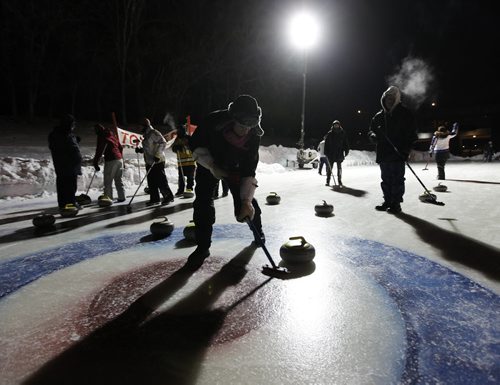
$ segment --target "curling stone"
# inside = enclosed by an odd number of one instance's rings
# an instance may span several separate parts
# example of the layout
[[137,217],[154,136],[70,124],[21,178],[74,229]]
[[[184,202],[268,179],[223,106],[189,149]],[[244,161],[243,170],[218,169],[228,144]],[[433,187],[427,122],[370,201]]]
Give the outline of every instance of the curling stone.
[[81,205],[88,205],[92,203],[91,198],[86,194],[81,194],[77,196],[76,197],[76,201]]
[[111,206],[113,202],[112,201],[107,195],[104,194],[98,197],[98,203],[99,207],[107,207]]
[[270,205],[276,205],[280,203],[281,197],[275,192],[270,192],[270,193],[266,198],[266,202]]
[[56,219],[55,219],[54,215],[42,213],[43,214],[36,215],[33,219],[33,225],[38,228],[46,228],[50,227],[54,225]]
[[437,192],[446,192],[448,188],[447,187],[446,185],[442,185],[440,182],[437,186],[433,187],[433,190]]
[[150,227],[150,230],[153,235],[160,237],[165,237],[170,235],[174,229],[174,224],[165,216],[161,217],[157,217],[158,221],[153,222]]
[[74,204],[66,204],[64,208],[60,209],[60,215],[63,217],[72,217],[76,216],[79,210],[78,209]]
[[423,202],[435,201],[436,200],[436,196],[437,195],[425,192],[423,194],[419,195],[419,200]]
[[323,217],[329,216],[333,213],[333,209],[334,209],[333,205],[329,204],[324,200],[323,199],[323,204],[321,204],[315,205],[315,211],[318,216],[325,216]]
[[194,241],[196,240],[195,233],[195,225],[194,221],[190,221],[188,225],[184,228],[183,233],[185,239],[190,241]]
[[309,243],[301,236],[296,236],[294,237],[290,237],[288,242],[282,245],[280,249],[280,255],[283,260],[288,263],[294,264],[305,263],[312,261],[315,255],[315,248]]
[[194,193],[193,190],[189,189],[188,189],[184,191],[183,196],[185,198],[190,198],[194,197]]

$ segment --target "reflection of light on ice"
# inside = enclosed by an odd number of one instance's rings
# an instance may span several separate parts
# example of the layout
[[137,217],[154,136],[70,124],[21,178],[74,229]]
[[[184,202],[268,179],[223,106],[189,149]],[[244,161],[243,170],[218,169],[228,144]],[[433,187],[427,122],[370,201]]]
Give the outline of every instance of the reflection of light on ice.
[[338,264],[329,264],[317,257],[318,262],[314,273],[308,276],[288,281],[272,280],[271,298],[262,301],[269,314],[269,321],[258,329],[229,344],[210,350],[197,383],[204,384],[216,383],[222,377],[228,383],[241,383],[244,377],[244,383],[267,383],[271,384],[298,383],[386,384],[400,381],[405,357],[405,327],[397,308],[384,290],[368,277],[353,271],[348,267]]
[[303,280],[292,285],[288,285],[284,292],[285,296],[284,300],[287,304],[286,309],[287,312],[286,321],[289,326],[291,333],[298,337],[313,338],[321,338],[325,330],[329,325],[329,321],[326,315],[330,313],[331,309],[325,311],[326,303],[331,301],[325,294],[323,282],[312,279],[310,280]]

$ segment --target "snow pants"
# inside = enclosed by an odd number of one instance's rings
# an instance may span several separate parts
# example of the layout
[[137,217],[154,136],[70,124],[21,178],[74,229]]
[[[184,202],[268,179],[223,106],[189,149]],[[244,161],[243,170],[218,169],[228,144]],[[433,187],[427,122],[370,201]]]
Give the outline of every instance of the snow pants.
[[[216,216],[213,193],[218,181],[209,170],[198,164],[196,175],[195,198],[193,205],[194,210],[193,217],[195,225],[195,235],[197,244],[199,248],[209,249],[211,245],[211,239]],[[227,184],[233,198],[234,210],[234,215],[237,216],[241,208],[240,189],[239,180],[228,180]],[[255,215],[252,222],[258,231],[262,232],[261,214],[261,210],[255,198],[253,198],[252,203],[255,210]]]
[[[194,182],[195,166],[193,165],[189,166],[178,166],[178,191],[176,192],[180,193],[184,192],[185,188],[189,190],[193,190],[194,184]],[[186,186],[186,182],[187,180],[187,184]]]
[[227,184],[224,180],[220,180],[222,181],[217,181],[217,182],[214,189],[214,198],[217,198],[219,195],[219,186],[221,183],[222,187],[222,195],[224,196],[228,195],[229,188]]
[[445,165],[450,156],[449,151],[440,151],[435,153],[435,157],[437,166],[438,174],[437,179],[440,180],[444,180],[445,178]]
[[66,204],[72,204],[76,205],[76,199],[75,195],[77,190],[77,175],[56,175],[56,184],[58,204],[59,208],[64,208]]
[[405,190],[405,161],[394,161],[392,162],[382,162],[379,164],[381,172],[381,180],[382,178],[381,187],[385,202],[390,205],[397,204],[403,201],[403,197]]
[[331,179],[333,163],[337,163],[337,170],[338,184],[342,186],[342,161],[337,161],[332,159],[328,159],[327,168],[327,176],[326,183],[329,184]]
[[[323,167],[324,164],[327,169],[328,169],[327,160],[326,156],[321,156],[320,159],[318,173],[321,175]],[[328,173],[328,170],[327,171]]]
[[113,187],[112,185],[114,181],[119,201],[125,200],[125,192],[123,183],[122,179],[123,173],[123,159],[118,159],[116,160],[106,161],[104,167],[104,194],[113,200]]
[[153,165],[146,164],[146,170],[147,172],[151,169],[147,177],[150,199],[151,202],[159,202],[160,200],[159,192],[161,192],[163,198],[169,198],[173,197],[172,192],[169,187],[165,172],[165,162],[160,162]]

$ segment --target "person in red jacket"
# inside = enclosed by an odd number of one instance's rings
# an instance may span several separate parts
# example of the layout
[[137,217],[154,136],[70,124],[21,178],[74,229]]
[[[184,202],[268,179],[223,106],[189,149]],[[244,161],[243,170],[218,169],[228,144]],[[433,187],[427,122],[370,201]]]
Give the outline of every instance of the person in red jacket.
[[93,164],[96,171],[101,170],[98,164],[101,157],[104,154],[104,194],[111,199],[113,199],[113,188],[112,183],[114,181],[118,196],[117,202],[121,202],[125,201],[125,192],[122,179],[123,171],[123,148],[117,136],[111,129],[105,127],[100,124],[94,126],[97,137],[97,143],[95,155],[93,160]]

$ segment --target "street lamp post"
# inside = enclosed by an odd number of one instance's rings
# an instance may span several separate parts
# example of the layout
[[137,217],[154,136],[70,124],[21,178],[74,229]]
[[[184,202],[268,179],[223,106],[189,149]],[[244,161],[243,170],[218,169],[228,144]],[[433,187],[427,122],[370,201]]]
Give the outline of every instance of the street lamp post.
[[303,85],[302,100],[301,121],[301,130],[300,139],[298,143],[300,150],[304,148],[305,126],[305,104],[306,94],[307,72],[307,52],[304,51],[303,54],[304,58],[303,73]]
[[306,96],[307,74],[307,55],[309,50],[317,44],[319,36],[319,25],[313,14],[305,10],[301,10],[301,11],[293,15],[290,20],[289,29],[289,36],[293,45],[301,51],[303,58],[303,85],[302,100],[301,123],[301,129],[300,138],[298,144],[301,150],[304,148],[305,125],[305,104]]

